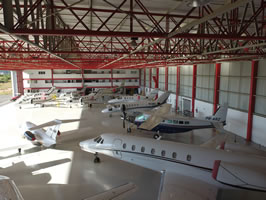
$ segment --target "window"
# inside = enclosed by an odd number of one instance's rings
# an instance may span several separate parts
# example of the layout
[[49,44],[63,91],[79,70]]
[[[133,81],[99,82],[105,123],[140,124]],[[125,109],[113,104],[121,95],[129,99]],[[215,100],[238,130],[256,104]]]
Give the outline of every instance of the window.
[[123,149],[126,149],[126,143],[123,144]]
[[172,154],[172,158],[176,159],[177,155],[176,152],[173,152]]
[[52,83],[52,80],[45,80],[45,83]]
[[155,149],[153,147],[151,150],[151,154],[155,154]]
[[162,156],[164,157],[166,153],[165,150],[162,150],[161,153]]
[[101,144],[103,144],[104,140],[105,139],[102,139]]
[[101,136],[97,137],[93,140],[96,142],[100,137]]
[[189,121],[185,121],[185,124],[189,124]]
[[184,122],[183,121],[179,121],[179,124],[184,124]]
[[45,71],[39,71],[38,74],[45,74]]
[[137,74],[137,71],[131,71],[131,74]]
[[141,152],[145,152],[145,147],[141,147]]
[[173,123],[178,124],[178,120],[173,120]]
[[136,149],[135,145],[132,145],[132,151],[135,151],[135,147]]
[[187,161],[191,161],[191,155],[188,154],[187,157]]

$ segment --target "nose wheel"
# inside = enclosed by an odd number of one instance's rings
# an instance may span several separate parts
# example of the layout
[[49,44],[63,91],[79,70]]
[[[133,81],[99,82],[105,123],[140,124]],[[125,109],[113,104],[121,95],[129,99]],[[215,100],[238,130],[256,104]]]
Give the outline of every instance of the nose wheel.
[[98,153],[97,152],[93,155],[95,156],[94,161],[94,163],[100,163],[100,158],[98,157]]

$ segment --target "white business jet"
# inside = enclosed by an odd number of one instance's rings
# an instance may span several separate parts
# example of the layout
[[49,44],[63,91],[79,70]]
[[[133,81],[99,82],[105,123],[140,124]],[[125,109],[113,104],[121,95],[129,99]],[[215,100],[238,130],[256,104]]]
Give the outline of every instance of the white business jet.
[[[23,136],[30,141],[35,145],[42,145],[46,147],[51,147],[51,146],[56,144],[56,137],[61,134],[59,130],[60,125],[63,123],[67,123],[79,121],[82,119],[59,120],[57,119],[52,121],[39,125],[38,126],[30,122],[26,122],[22,128],[23,128],[24,134]],[[50,127],[46,130],[42,129],[45,127]]]
[[[132,183],[127,183],[122,185],[104,192],[89,198],[83,199],[84,200],[112,200],[110,199],[116,200],[123,199],[133,193],[136,189],[136,185]],[[12,180],[8,177],[4,176],[0,176],[0,199],[3,200],[24,200],[19,190],[13,180]]]
[[[196,118],[179,116],[167,116],[171,108],[171,104],[164,104],[157,110],[152,114],[142,114],[136,117],[132,122],[137,125],[138,128],[141,129],[150,131],[155,132],[154,137],[156,139],[160,137],[160,133],[169,133],[167,134],[176,133],[190,131],[194,129],[212,128],[216,127],[212,124],[217,122],[225,125],[226,121],[228,106],[227,104],[219,107],[214,115],[205,117],[204,119],[200,119]],[[129,116],[127,116],[128,119],[133,119]]]
[[153,89],[155,90],[152,90],[148,96],[138,95],[128,96],[130,95],[124,96],[119,96],[118,98],[112,99],[108,101],[108,104],[114,104],[130,102],[134,102],[144,100],[153,100],[155,99],[157,95],[159,90],[157,89]]
[[100,161],[99,154],[104,154],[127,162],[160,172],[162,173],[160,199],[177,199],[181,200],[202,199],[217,199],[218,191],[223,189],[232,190],[237,189],[252,190],[266,192],[266,157],[261,156],[245,150],[244,148],[238,147],[239,151],[230,151],[203,146],[179,143],[162,140],[156,140],[148,138],[125,135],[113,134],[103,134],[96,138],[80,142],[80,146],[82,150],[96,154],[96,161]]

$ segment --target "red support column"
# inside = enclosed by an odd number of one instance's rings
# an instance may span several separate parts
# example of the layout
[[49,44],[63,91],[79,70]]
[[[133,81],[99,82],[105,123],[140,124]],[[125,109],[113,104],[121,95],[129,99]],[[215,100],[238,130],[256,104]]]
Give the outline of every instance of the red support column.
[[168,68],[166,65],[165,70],[165,91],[168,91]]
[[197,65],[193,65],[193,75],[192,90],[192,116],[194,117],[195,104],[196,90],[196,86],[197,70]]
[[51,76],[52,86],[54,86],[54,72],[52,68],[51,70]]
[[151,81],[152,77],[152,68],[149,68],[149,89],[151,92],[152,84],[152,79]]
[[141,87],[141,69],[139,69],[139,87]]
[[156,87],[154,88],[159,88],[159,68],[156,68],[156,73],[157,85],[155,84]]
[[178,105],[179,101],[178,103],[179,94],[180,82],[180,68],[181,67],[177,66],[177,74],[176,79],[177,77],[176,82],[176,111],[178,111]]
[[146,68],[144,68],[144,91],[143,95],[146,95]]
[[111,80],[110,78],[111,83],[111,87],[113,87],[113,70],[112,68],[110,74],[111,72]]
[[217,106],[219,103],[219,97],[220,81],[220,77],[221,67],[221,63],[216,63],[215,78],[214,93],[213,108],[213,112],[214,114],[217,110]]
[[251,72],[250,88],[249,101],[248,119],[247,130],[247,135],[246,139],[247,141],[251,141],[252,135],[253,117],[254,110],[255,106],[255,101],[256,89],[256,85],[257,79],[256,81],[258,69],[258,61],[252,61]]
[[17,85],[18,93],[22,94],[23,95],[24,94],[23,79],[23,71],[22,70],[18,70],[16,71],[17,77]]

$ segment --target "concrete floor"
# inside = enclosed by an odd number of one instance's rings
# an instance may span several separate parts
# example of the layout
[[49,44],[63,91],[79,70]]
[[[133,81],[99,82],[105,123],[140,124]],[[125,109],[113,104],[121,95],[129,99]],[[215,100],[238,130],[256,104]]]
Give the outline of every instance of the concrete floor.
[[[139,199],[152,200],[157,199],[160,180],[160,174],[156,172],[136,166],[108,157],[101,155],[102,162],[98,164],[93,163],[93,155],[80,150],[78,143],[83,140],[97,136],[103,133],[126,133],[126,130],[122,128],[122,122],[119,115],[115,114],[112,118],[99,112],[105,105],[96,105],[91,108],[58,108],[54,107],[42,108],[30,108],[20,109],[13,103],[0,107],[0,174],[7,176],[14,180],[21,192],[25,200],[42,200],[53,199],[64,200],[83,199],[128,182],[133,182],[138,186],[137,191],[126,199],[133,200]],[[34,146],[28,141],[22,138],[22,132],[18,127],[26,121],[30,121],[36,124],[40,124],[55,119],[74,119],[82,117],[83,121],[62,125],[60,129],[61,135],[55,148],[51,149],[46,149]],[[174,140],[187,143],[198,144],[205,142],[216,135],[215,131],[211,129],[196,131],[166,136],[166,139]],[[132,134],[136,134],[146,137],[152,137],[152,135],[134,130]],[[231,140],[236,140],[243,142],[241,138],[230,136]],[[22,156],[17,153],[18,147],[22,147]]]

